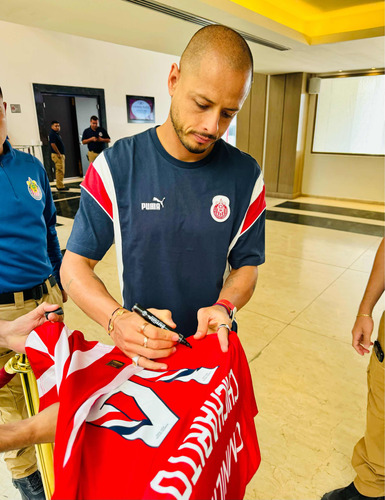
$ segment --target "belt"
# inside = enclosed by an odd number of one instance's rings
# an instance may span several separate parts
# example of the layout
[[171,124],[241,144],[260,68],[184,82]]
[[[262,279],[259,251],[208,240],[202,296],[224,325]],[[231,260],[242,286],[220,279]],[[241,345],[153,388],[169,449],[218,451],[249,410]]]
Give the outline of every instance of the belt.
[[[30,300],[32,299],[37,300],[41,300],[42,296],[48,293],[47,282],[48,281],[52,287],[56,285],[56,280],[54,276],[50,275],[44,282],[29,289],[19,291],[23,293],[23,297],[24,301]],[[14,294],[19,292],[8,292],[0,294],[0,305],[6,304],[10,304],[15,303]]]

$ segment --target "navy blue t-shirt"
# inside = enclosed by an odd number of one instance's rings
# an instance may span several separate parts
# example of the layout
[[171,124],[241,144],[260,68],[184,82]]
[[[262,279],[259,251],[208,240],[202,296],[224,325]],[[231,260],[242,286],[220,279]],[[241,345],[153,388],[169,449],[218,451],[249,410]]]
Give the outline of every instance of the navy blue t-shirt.
[[253,158],[220,140],[205,159],[192,163],[180,161],[169,155],[162,146],[154,128],[143,133],[120,140],[98,157],[88,170],[82,186],[81,202],[67,247],[71,251],[91,259],[100,260],[115,240],[119,275],[124,305],[129,310],[136,301],[147,308],[171,309],[178,331],[187,336],[195,333],[197,324],[197,312],[199,308],[212,305],[217,299],[224,281],[231,269],[249,265],[258,266],[264,262],[265,202],[263,180],[259,166]]
[[65,154],[65,150],[63,142],[61,137],[59,133],[58,133],[52,129],[51,130],[49,134],[49,140],[51,153],[57,154],[52,147],[51,144],[56,144],[57,147],[60,153],[61,154]]
[[[82,141],[89,138],[94,137],[100,137],[104,139],[110,139],[110,137],[105,129],[101,127],[97,127],[95,131],[90,127],[85,129],[82,136]],[[90,142],[86,145],[88,146],[88,150],[99,154],[107,147],[107,143],[103,142]]]

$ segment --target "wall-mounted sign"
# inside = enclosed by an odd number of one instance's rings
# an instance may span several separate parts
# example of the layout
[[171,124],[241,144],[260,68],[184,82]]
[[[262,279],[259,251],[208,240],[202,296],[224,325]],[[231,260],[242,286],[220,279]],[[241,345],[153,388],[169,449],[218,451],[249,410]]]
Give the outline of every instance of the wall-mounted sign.
[[126,95],[128,123],[148,123],[155,122],[155,103],[153,97],[136,96],[132,96]]
[[10,107],[11,113],[21,113],[21,105],[19,104],[10,104]]

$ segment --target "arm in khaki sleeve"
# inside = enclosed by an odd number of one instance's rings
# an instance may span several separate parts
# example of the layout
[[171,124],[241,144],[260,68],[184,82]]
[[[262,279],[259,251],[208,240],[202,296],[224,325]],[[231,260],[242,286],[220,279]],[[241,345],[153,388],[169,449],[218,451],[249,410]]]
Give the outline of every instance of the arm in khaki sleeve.
[[[225,282],[219,295],[218,300],[225,299],[229,301],[239,310],[249,301],[255,289],[258,276],[258,266],[245,266],[238,269],[233,269],[230,273]],[[222,328],[218,331],[219,324],[227,324],[231,329],[231,321],[228,314],[223,307],[218,305],[201,308],[198,312],[198,327],[194,338],[199,339],[203,338],[209,333],[214,333],[218,332],[218,337],[221,348],[224,353],[228,350],[228,332],[226,328]]]
[[[93,270],[99,261],[92,260],[67,250],[65,254],[61,268],[61,276],[63,287],[76,304],[91,318],[107,330],[111,315],[120,305],[109,293],[104,284]],[[168,368],[166,364],[152,361],[152,359],[167,357],[175,352],[175,344],[179,337],[174,333],[149,325],[145,328],[145,335],[148,339],[147,347],[144,346],[144,334],[140,331],[144,321],[137,313],[126,311],[123,315],[114,317],[113,326],[111,337],[116,345],[129,357],[140,356],[140,366],[154,370],[163,370]],[[175,327],[169,311],[161,311],[159,316],[172,327]]]
[[20,449],[31,445],[45,443],[50,443],[54,442],[59,408],[59,403],[55,403],[36,415],[26,419],[10,423],[4,424],[0,426],[0,452]]
[[376,254],[371,272],[366,289],[358,310],[358,315],[364,314],[369,316],[357,316],[355,323],[352,330],[352,345],[357,352],[361,355],[370,352],[368,348],[373,344],[371,340],[374,324],[371,316],[374,307],[380,298],[385,289],[385,266],[384,261],[385,257],[384,238],[383,238]]

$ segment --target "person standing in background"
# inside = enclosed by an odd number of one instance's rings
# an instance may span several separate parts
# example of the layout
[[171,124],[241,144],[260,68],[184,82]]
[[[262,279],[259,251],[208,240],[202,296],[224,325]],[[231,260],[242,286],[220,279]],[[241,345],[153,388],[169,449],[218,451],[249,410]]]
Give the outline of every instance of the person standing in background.
[[58,191],[64,191],[70,189],[65,186],[63,181],[65,172],[65,150],[63,142],[61,137],[59,133],[60,131],[60,123],[54,119],[51,123],[51,130],[49,136],[49,141],[51,149],[51,158],[55,165],[56,187]]
[[82,139],[82,143],[87,145],[89,151],[87,155],[89,162],[92,163],[101,152],[106,148],[106,144],[110,143],[110,138],[107,132],[103,127],[99,127],[98,121],[98,117],[93,115],[90,119],[90,127],[83,131]]
[[[353,452],[352,463],[357,475],[353,482],[347,487],[331,491],[323,496],[321,500],[380,500],[385,498],[384,445],[385,436],[384,421],[384,385],[385,381],[384,360],[384,333],[385,311],[380,321],[377,341],[375,341],[367,373],[368,388],[367,417],[365,435],[357,443]],[[385,252],[383,239],[377,251],[373,266],[363,298],[358,309],[358,313],[352,332],[352,346],[362,356],[369,352],[374,325],[372,314],[373,309],[385,290]]]
[[[65,292],[60,290],[60,269],[62,256],[56,230],[56,212],[46,171],[38,159],[30,155],[13,149],[7,138],[6,106],[0,87],[0,183],[2,187],[2,195],[0,199],[0,320],[11,321],[33,310],[44,301],[50,303],[62,305],[67,299]],[[26,447],[19,450],[5,453],[4,459],[8,468],[12,475],[12,482],[19,491],[23,500],[46,500],[40,474],[37,467],[34,447]],[[0,390],[0,422],[4,424],[27,418],[27,410],[21,384],[20,376],[16,375],[9,383]],[[15,351],[0,347],[0,370],[15,355]]]

